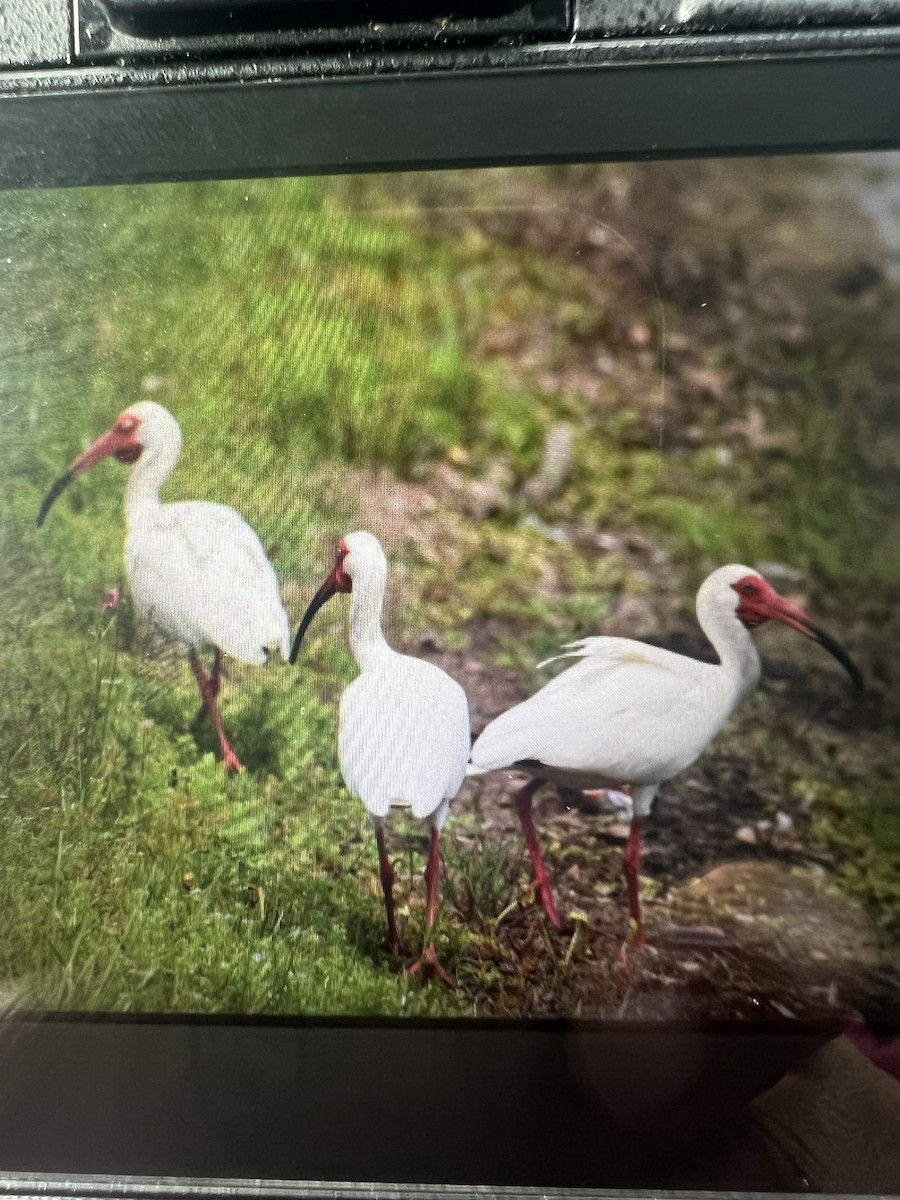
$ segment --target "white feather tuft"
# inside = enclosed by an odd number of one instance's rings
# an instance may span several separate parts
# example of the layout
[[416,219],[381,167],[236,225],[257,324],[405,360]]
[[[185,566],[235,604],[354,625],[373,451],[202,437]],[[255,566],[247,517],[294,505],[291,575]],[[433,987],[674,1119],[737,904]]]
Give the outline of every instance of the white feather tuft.
[[609,638],[599,637],[589,637],[581,640],[563,644],[558,653],[538,663],[537,668],[539,669],[566,658],[586,657],[602,648],[598,643],[608,642]]

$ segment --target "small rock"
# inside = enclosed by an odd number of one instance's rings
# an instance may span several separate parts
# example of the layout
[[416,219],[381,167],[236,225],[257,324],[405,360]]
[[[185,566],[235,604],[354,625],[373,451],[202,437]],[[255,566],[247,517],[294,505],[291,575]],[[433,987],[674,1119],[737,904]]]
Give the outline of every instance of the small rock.
[[790,815],[784,812],[780,811],[775,815],[775,828],[778,833],[788,833],[793,831],[794,827],[794,822]]
[[523,490],[526,497],[533,503],[542,503],[558,495],[565,485],[570,471],[573,453],[574,431],[570,425],[558,424],[550,427],[547,434],[543,461],[537,476],[527,481]]
[[631,345],[635,347],[644,347],[650,344],[652,336],[651,331],[645,323],[636,320],[629,328],[627,335]]
[[604,553],[617,553],[621,548],[623,543],[621,538],[615,534],[607,533],[598,533],[593,536],[592,541],[596,548]]
[[758,835],[756,829],[748,825],[740,827],[735,834],[735,839],[743,844],[756,846],[758,843]]
[[594,368],[600,374],[607,376],[612,375],[615,371],[615,361],[609,354],[598,354],[594,361]]
[[[715,911],[726,912],[747,934],[746,945],[766,946],[793,972],[802,970],[804,963],[827,964],[830,969],[857,980],[855,986],[866,987],[877,950],[871,921],[862,906],[836,893],[813,872],[777,863],[743,861],[721,864],[690,885],[692,912],[699,896],[705,897]],[[744,923],[740,914],[757,916],[757,921]],[[686,894],[686,888],[676,898],[676,920],[681,896]]]
[[536,529],[550,540],[559,543],[565,543],[570,540],[568,532],[563,528],[559,526],[553,526],[544,521],[534,513],[530,513],[523,520],[524,525]]

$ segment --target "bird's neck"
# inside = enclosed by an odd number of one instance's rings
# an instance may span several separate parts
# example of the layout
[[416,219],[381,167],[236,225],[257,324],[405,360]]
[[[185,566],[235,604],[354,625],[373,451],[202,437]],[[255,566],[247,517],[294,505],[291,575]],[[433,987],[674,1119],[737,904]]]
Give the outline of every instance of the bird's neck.
[[722,685],[729,705],[729,711],[733,711],[757,686],[761,672],[760,658],[750,632],[733,613],[709,612],[698,611],[699,624],[719,656]]
[[382,630],[382,619],[385,591],[384,586],[358,587],[355,579],[354,585],[351,614],[351,630],[350,639],[352,652],[359,666],[363,670],[390,650]]
[[143,455],[132,469],[127,488],[125,505],[128,525],[132,527],[141,523],[158,511],[161,506],[159,492],[177,463],[180,453],[178,449],[171,450],[161,448]]

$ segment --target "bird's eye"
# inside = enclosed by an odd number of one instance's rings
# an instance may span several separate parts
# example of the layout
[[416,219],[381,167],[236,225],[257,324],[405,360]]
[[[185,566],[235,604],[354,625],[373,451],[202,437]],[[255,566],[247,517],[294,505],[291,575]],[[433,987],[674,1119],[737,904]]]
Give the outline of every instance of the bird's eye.
[[749,581],[743,583],[741,586],[742,593],[747,596],[754,596],[757,592],[757,588],[755,584]]

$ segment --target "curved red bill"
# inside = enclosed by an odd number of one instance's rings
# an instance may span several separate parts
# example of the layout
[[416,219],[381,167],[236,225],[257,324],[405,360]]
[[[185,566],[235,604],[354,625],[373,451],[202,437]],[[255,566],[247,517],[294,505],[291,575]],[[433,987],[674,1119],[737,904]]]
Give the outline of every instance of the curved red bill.
[[52,485],[42,503],[37,520],[37,527],[42,526],[53,504],[72,481],[106,458],[114,455],[120,462],[131,464],[137,461],[144,447],[134,436],[133,431],[128,432],[115,428],[100,438],[72,463],[65,473]]
[[794,629],[815,641],[833,656],[847,672],[857,689],[864,690],[864,684],[862,674],[845,649],[830,634],[817,624],[800,608],[777,593],[773,593],[773,597],[768,602],[767,615],[773,619]]

